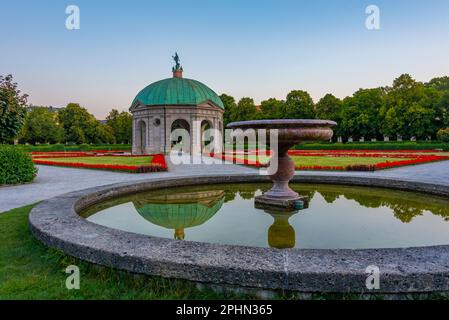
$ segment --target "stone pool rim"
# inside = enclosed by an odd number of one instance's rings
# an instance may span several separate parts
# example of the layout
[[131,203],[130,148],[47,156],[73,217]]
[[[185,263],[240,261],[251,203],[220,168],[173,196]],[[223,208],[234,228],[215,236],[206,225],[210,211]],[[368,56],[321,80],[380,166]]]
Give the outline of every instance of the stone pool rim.
[[[218,285],[228,285],[259,289],[296,291],[307,293],[417,293],[449,291],[449,245],[405,248],[367,249],[278,249],[216,244],[176,240],[147,236],[114,229],[92,223],[79,216],[77,212],[102,201],[138,192],[174,187],[215,184],[269,182],[269,177],[256,174],[233,174],[224,176],[194,176],[151,179],[137,182],[120,183],[71,192],[42,202],[32,209],[29,218],[30,229],[34,236],[47,246],[60,250],[69,255],[92,263],[143,274],[183,279]],[[449,188],[444,185],[375,177],[318,175],[294,176],[292,182],[364,186],[419,192],[449,198]],[[380,290],[370,290],[366,289],[367,266],[378,266],[380,273]]]

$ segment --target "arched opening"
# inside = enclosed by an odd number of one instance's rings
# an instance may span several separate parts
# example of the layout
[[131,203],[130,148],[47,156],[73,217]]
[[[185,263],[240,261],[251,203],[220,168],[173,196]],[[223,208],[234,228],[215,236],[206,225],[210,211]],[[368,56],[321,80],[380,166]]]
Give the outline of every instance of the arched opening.
[[190,152],[190,125],[187,120],[181,119],[177,119],[172,123],[171,128],[171,150],[175,147],[178,149],[182,148],[181,149],[186,152]]
[[201,123],[201,133],[200,131],[201,137],[201,152],[203,153],[207,153],[210,151],[210,147],[212,147],[211,143],[212,143],[214,139],[212,129],[213,131],[213,126],[211,122],[207,120],[203,120]]
[[137,153],[140,154],[144,154],[146,153],[147,139],[146,140],[147,127],[145,121],[139,121],[137,125],[137,135],[136,133],[137,139]]

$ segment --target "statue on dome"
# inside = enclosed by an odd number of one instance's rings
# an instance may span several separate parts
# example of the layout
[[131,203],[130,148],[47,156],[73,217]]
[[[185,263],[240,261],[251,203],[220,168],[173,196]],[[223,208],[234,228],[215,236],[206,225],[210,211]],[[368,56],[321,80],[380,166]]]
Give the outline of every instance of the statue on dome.
[[172,56],[172,57],[176,64],[174,68],[173,66],[173,71],[178,70],[182,70],[182,67],[180,65],[180,59],[176,51],[174,56]]

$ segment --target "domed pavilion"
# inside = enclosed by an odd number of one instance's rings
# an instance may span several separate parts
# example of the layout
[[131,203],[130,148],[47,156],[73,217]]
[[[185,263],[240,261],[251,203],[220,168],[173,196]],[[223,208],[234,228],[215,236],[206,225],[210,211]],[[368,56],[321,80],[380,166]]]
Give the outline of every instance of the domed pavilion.
[[[218,95],[211,89],[201,82],[183,77],[183,69],[180,65],[178,54],[173,57],[176,63],[172,70],[173,77],[152,83],[139,92],[133,101],[130,110],[133,117],[133,139],[132,148],[133,154],[146,154],[169,153],[173,146],[185,139],[188,143],[183,144],[183,150],[189,152],[196,151],[200,152],[204,150],[205,145],[214,140],[213,135],[205,135],[207,129],[213,129],[208,132],[220,132],[223,136],[223,121],[224,105]],[[191,139],[173,136],[172,132],[177,129],[185,129]],[[219,138],[215,143],[223,139]]]

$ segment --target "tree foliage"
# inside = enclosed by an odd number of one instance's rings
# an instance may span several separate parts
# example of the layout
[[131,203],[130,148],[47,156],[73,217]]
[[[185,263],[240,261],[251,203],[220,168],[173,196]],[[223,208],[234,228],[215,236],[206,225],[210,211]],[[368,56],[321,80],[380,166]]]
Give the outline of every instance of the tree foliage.
[[20,141],[33,144],[40,143],[59,143],[63,138],[63,130],[58,121],[58,114],[49,110],[47,107],[36,107],[27,113],[24,125],[20,135]]
[[85,143],[115,143],[115,139],[112,128],[96,120],[94,116],[88,113],[86,109],[75,103],[69,103],[66,107],[59,111],[59,119],[64,130],[64,135],[67,142],[80,144]]
[[225,126],[229,123],[235,121],[236,121],[236,113],[237,105],[234,98],[233,97],[226,94],[223,94],[219,96],[224,105],[225,111],[223,117],[223,121]]
[[7,75],[5,76],[0,76],[0,143],[6,143],[11,141],[20,131],[24,121],[26,113],[27,94],[22,94],[18,87],[17,83],[13,82],[13,75]]
[[436,133],[435,122],[437,111],[436,109],[439,98],[436,90],[430,87],[426,87],[423,83],[415,81],[410,75],[405,74],[394,80],[392,88],[387,88],[387,94],[385,103],[382,114],[384,120],[383,130],[386,135],[399,135],[405,137],[414,137],[422,139]]
[[284,118],[291,119],[311,119],[315,118],[314,103],[310,95],[305,91],[299,90],[295,90],[290,92],[287,96],[284,110],[283,111]]
[[233,114],[233,121],[240,121],[251,120],[257,118],[257,115],[258,111],[255,104],[253,99],[251,98],[245,97],[241,99],[240,99],[238,103],[234,113]]
[[285,103],[286,102],[282,100],[278,100],[274,98],[269,99],[261,102],[260,110],[260,114],[259,118],[262,119],[280,119],[284,118],[283,112],[286,108]]
[[393,138],[400,135],[405,139],[414,137],[420,139],[437,138],[438,129],[449,127],[449,77],[441,77],[432,79],[426,83],[418,82],[408,74],[403,74],[393,81],[392,86],[367,89],[360,89],[352,95],[341,100],[331,94],[327,94],[315,104],[309,94],[302,90],[294,90],[287,95],[286,100],[268,99],[261,102],[260,108],[254,108],[254,101],[249,98],[244,98],[236,105],[233,97],[226,95],[221,96],[225,104],[225,120],[239,121],[254,119],[326,119],[335,121],[339,124],[334,128],[334,139],[339,136],[346,138],[352,137],[356,139],[362,137],[369,139],[382,139],[384,135]]
[[341,111],[340,121],[341,125],[341,131],[345,136],[358,137],[367,137],[376,138],[380,136],[380,125],[381,127],[380,110],[383,106],[384,96],[383,89],[359,89],[352,97],[348,97],[343,100],[343,105]]
[[112,132],[115,138],[116,143],[123,143],[127,144],[131,143],[132,137],[132,117],[127,111],[120,112],[114,108],[109,114],[106,119],[107,120],[107,124],[112,130]]
[[318,119],[331,120],[337,122],[339,125],[334,130],[336,135],[340,136],[344,134],[341,127],[342,117],[342,110],[343,104],[341,100],[331,94],[326,94],[323,98],[322,97],[315,106],[315,111],[317,120]]

